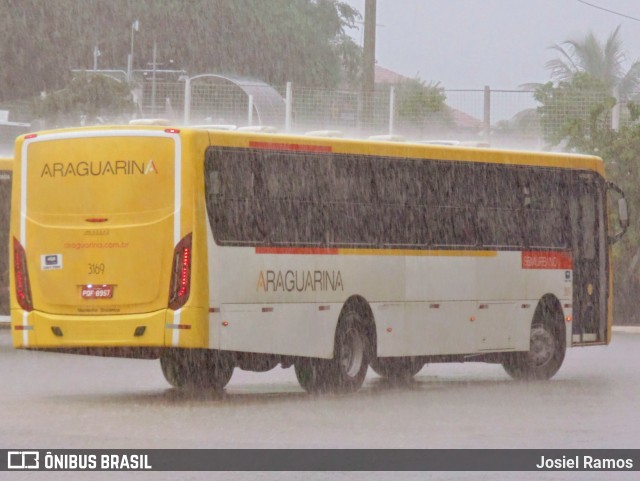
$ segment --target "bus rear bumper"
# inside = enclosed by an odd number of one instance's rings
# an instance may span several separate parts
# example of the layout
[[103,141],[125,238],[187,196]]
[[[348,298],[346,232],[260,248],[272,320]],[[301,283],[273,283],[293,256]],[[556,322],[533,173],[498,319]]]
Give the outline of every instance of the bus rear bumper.
[[15,348],[46,348],[111,347],[165,347],[165,328],[167,313],[165,309],[155,312],[131,315],[82,316],[62,315],[55,315],[37,311],[26,313],[21,310],[12,310],[12,341]]

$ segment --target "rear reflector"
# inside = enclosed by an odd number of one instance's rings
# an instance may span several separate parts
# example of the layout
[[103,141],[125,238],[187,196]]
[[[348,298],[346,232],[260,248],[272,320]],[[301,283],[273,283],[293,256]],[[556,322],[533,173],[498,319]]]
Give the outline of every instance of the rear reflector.
[[176,329],[187,330],[191,329],[191,325],[185,324],[167,324],[164,326],[168,329]]
[[30,331],[34,329],[34,326],[26,325],[18,325],[14,326],[14,329],[18,331]]

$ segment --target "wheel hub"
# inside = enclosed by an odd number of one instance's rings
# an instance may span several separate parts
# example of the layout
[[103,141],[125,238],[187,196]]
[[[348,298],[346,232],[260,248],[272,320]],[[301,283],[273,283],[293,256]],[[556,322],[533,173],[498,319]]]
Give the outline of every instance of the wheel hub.
[[542,366],[549,362],[553,357],[555,350],[555,342],[552,333],[542,326],[532,328],[530,344],[530,356],[531,360],[535,366]]
[[358,332],[351,328],[345,335],[345,342],[342,350],[341,363],[345,373],[350,377],[356,377],[360,370],[364,359],[364,352],[365,346],[364,341]]

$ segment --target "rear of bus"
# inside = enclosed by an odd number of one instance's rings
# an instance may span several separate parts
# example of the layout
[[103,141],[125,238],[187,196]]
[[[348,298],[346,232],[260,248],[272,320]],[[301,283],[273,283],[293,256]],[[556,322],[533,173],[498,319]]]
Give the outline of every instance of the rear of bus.
[[207,340],[206,312],[197,306],[203,304],[194,290],[194,276],[201,274],[192,272],[192,255],[205,234],[194,231],[194,191],[182,187],[191,182],[194,170],[183,153],[193,148],[194,136],[174,129],[146,127],[125,127],[51,131],[23,136],[17,140],[10,239],[11,245],[11,320],[14,346],[20,348],[79,349],[83,352],[155,358],[158,348],[165,346],[203,347]]
[[10,321],[9,296],[9,234],[11,203],[11,180],[13,159],[6,157],[0,157],[0,328],[8,326]]

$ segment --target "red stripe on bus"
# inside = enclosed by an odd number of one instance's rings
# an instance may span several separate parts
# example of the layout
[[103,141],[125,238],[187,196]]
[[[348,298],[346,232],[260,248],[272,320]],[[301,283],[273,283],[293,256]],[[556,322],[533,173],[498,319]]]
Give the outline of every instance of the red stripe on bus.
[[300,151],[315,152],[332,152],[332,147],[328,145],[313,145],[299,144],[279,143],[269,142],[249,141],[249,147],[270,150]]
[[315,248],[293,247],[256,247],[255,250],[256,254],[286,254],[321,255],[338,255],[339,251],[338,248]]
[[572,258],[571,253],[559,251],[522,251],[522,269],[551,269],[572,270]]

